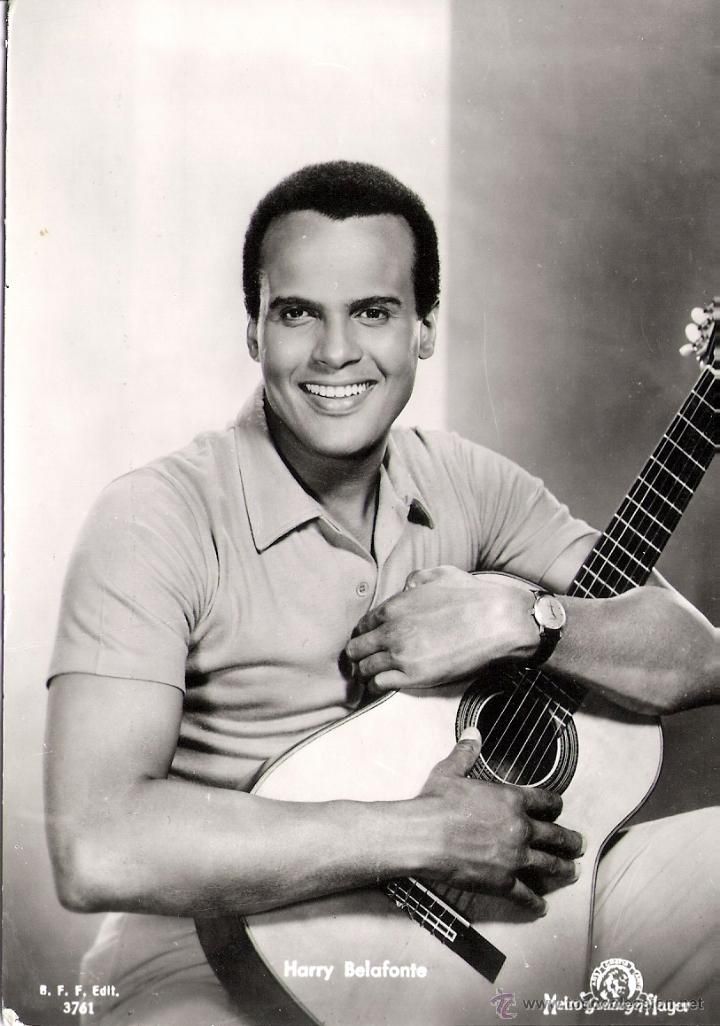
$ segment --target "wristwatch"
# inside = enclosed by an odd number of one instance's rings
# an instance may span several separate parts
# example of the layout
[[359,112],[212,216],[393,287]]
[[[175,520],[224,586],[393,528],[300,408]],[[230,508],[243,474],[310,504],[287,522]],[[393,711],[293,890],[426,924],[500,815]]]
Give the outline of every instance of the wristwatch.
[[536,597],[531,614],[539,630],[539,643],[537,651],[525,664],[530,667],[536,667],[541,665],[549,659],[560,639],[567,619],[565,608],[555,595],[546,591],[533,589],[532,593]]

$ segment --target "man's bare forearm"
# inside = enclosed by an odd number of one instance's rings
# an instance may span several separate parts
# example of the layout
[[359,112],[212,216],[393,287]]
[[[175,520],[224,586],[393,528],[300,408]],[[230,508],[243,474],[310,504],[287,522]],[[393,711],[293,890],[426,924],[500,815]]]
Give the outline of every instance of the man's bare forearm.
[[479,753],[479,740],[463,740],[430,774],[422,793],[405,801],[311,803],[276,801],[234,790],[209,787],[167,777],[183,702],[179,691],[154,683],[70,675],[51,684],[46,773],[48,834],[59,896],[66,906],[78,911],[114,910],[200,917],[233,913],[247,914],[412,873],[488,892],[501,893],[541,914],[544,901],[522,874],[529,869],[556,884],[574,880],[574,861],[583,846],[579,835],[552,822],[561,813],[561,799],[544,791],[487,784],[464,778]]
[[399,811],[357,802],[301,803],[272,801],[240,792],[202,787],[168,779],[138,783],[102,822],[89,822],[59,860],[58,885],[63,903],[79,911],[120,911],[200,916],[234,912],[247,914],[336,891],[373,884],[402,870],[403,861],[392,834],[398,834]]
[[568,675],[630,708],[649,713],[665,714],[720,700],[720,631],[673,591],[660,588],[642,588],[611,599],[595,600],[562,598],[569,616],[564,635],[547,664],[547,668]]

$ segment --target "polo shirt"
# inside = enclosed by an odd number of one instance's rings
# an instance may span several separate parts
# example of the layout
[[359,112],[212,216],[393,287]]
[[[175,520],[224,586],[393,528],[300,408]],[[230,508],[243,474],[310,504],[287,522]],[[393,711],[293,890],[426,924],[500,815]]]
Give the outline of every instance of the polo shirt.
[[171,775],[215,786],[250,789],[263,764],[318,729],[356,710],[364,693],[343,650],[358,620],[369,608],[402,589],[412,570],[450,564],[465,570],[498,569],[539,582],[568,547],[591,532],[587,524],[573,518],[539,481],[504,457],[451,433],[402,428],[391,431],[381,471],[372,553],[343,531],[294,477],[275,448],[266,423],[262,390],[256,392],[233,424],[223,431],[203,433],[185,448],[117,479],[102,493],[85,524],[69,564],[49,677],[72,672],[161,683],[185,691],[183,714]]

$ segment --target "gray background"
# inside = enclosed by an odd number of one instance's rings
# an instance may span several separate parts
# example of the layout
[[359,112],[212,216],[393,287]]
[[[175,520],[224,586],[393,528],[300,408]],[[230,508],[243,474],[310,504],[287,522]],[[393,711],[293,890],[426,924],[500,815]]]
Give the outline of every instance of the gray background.
[[[719,291],[717,148],[719,6],[703,0],[570,0],[347,0],[273,0],[124,0],[17,0],[11,24],[8,122],[7,576],[4,1002],[37,1026],[71,1020],[37,998],[38,982],[72,984],[78,956],[97,920],[64,912],[55,901],[43,836],[41,785],[44,686],[63,570],[84,512],[104,482],[232,417],[256,381],[255,367],[243,355],[244,318],[239,288],[241,233],[255,199],[281,175],[308,161],[343,155],[385,165],[424,195],[444,237],[443,317],[439,352],[423,368],[418,399],[406,420],[454,428],[508,454],[538,474],[578,513],[602,528],[695,378],[695,368],[676,355],[689,309]],[[713,558],[718,543],[717,469],[713,469],[660,564],[667,576],[717,622],[720,598]],[[669,726],[666,773],[648,808],[656,813],[709,800],[718,711],[704,710],[675,718]]]

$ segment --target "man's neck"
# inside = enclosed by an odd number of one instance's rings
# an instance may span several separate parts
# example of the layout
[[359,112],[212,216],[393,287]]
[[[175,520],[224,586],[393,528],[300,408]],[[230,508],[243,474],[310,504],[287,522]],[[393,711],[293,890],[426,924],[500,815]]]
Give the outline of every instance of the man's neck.
[[303,446],[276,416],[266,402],[267,423],[276,448],[290,470],[306,491],[318,500],[333,521],[347,531],[370,552],[372,543],[380,470],[385,452],[386,440],[366,453],[351,457],[335,457],[314,453]]

